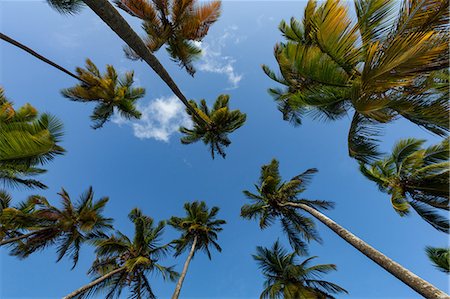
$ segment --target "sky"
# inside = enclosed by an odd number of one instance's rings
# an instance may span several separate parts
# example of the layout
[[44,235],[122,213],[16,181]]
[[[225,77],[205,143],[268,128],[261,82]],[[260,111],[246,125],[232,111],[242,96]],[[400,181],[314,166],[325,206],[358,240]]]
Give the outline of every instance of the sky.
[[[413,213],[407,217],[399,217],[392,209],[388,195],[379,192],[376,186],[359,173],[357,163],[347,156],[347,136],[351,115],[336,122],[322,122],[306,118],[302,126],[294,127],[283,121],[267,89],[276,86],[261,70],[261,63],[276,68],[272,47],[283,38],[277,28],[281,20],[302,16],[306,1],[225,1],[221,18],[211,29],[201,46],[205,55],[195,63],[197,71],[194,79],[168,57],[163,48],[156,54],[187,97],[198,100],[205,99],[211,105],[219,94],[230,94],[230,107],[247,113],[247,124],[231,135],[232,144],[227,150],[227,158],[212,160],[208,150],[203,144],[181,145],[177,126],[189,124],[183,108],[169,89],[145,63],[125,59],[122,48],[124,43],[87,7],[76,16],[63,16],[54,11],[44,1],[0,1],[0,30],[72,71],[89,57],[101,69],[112,63],[121,73],[134,69],[137,86],[146,87],[146,96],[138,103],[144,117],[138,121],[128,121],[115,117],[101,129],[93,131],[89,117],[94,105],[71,102],[61,96],[60,90],[77,84],[72,78],[8,44],[0,42],[0,83],[5,89],[6,95],[18,107],[29,102],[40,111],[54,114],[64,123],[65,133],[62,144],[68,152],[45,166],[49,172],[40,177],[50,188],[44,191],[16,190],[12,192],[16,202],[36,193],[46,196],[55,206],[60,202],[57,194],[63,186],[74,199],[92,185],[97,199],[105,195],[111,197],[104,214],[113,218],[116,229],[132,236],[133,226],[127,218],[128,211],[137,206],[157,221],[184,215],[183,203],[202,199],[210,206],[220,206],[219,217],[228,221],[219,237],[222,253],[214,252],[211,262],[202,252],[197,254],[191,264],[181,294],[181,298],[258,298],[263,288],[263,277],[252,257],[257,245],[269,247],[277,238],[288,248],[288,244],[278,224],[261,231],[256,222],[240,219],[240,207],[247,202],[241,191],[252,189],[259,176],[260,167],[276,157],[280,162],[280,173],[287,179],[315,166],[319,170],[304,197],[333,201],[337,204],[327,215],[382,252],[436,286],[448,292],[447,276],[433,268],[424,252],[425,246],[447,246],[448,237],[434,229]],[[0,298],[59,298],[91,281],[86,273],[94,258],[93,248],[83,245],[79,263],[73,271],[67,258],[56,264],[55,247],[36,253],[23,261],[9,255],[7,249],[0,248]],[[324,243],[310,243],[310,254],[317,256],[316,263],[336,263],[338,270],[324,277],[347,289],[349,293],[338,298],[419,298],[417,294],[360,253],[321,224],[316,224]],[[413,137],[426,139],[429,144],[439,142],[439,138],[408,122],[400,120],[385,126],[381,147],[388,152],[399,138]],[[149,277],[157,298],[170,298],[175,285],[156,276]],[[160,262],[181,271],[186,254],[176,258],[168,257]],[[167,226],[164,236],[166,243],[178,237],[174,230]],[[138,33],[142,33],[138,20],[125,16]]]

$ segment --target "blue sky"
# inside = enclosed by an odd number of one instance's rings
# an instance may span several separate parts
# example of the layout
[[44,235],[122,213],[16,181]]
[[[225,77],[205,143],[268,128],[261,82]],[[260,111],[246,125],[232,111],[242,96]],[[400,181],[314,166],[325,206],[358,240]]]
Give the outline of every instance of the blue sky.
[[[126,215],[132,208],[138,207],[158,221],[182,214],[185,201],[201,200],[220,207],[220,217],[228,222],[219,238],[223,253],[213,253],[212,262],[200,253],[193,260],[182,290],[182,298],[258,298],[263,284],[262,276],[251,256],[257,245],[269,246],[278,238],[288,246],[278,224],[261,232],[256,223],[239,218],[240,207],[246,202],[241,190],[251,190],[259,175],[260,166],[275,158],[279,159],[281,173],[286,179],[314,166],[320,170],[304,197],[334,201],[337,207],[328,213],[330,217],[387,255],[425,279],[448,292],[447,276],[434,269],[423,252],[425,245],[444,246],[449,242],[447,236],[436,231],[413,213],[410,217],[400,218],[391,207],[389,198],[359,174],[356,162],[347,156],[347,138],[350,116],[339,121],[325,123],[307,119],[301,127],[294,128],[282,119],[266,89],[275,85],[264,74],[259,66],[264,63],[274,67],[273,46],[282,38],[276,27],[280,21],[294,16],[301,18],[305,1],[261,1],[255,2],[225,1],[221,19],[212,27],[202,46],[206,55],[196,63],[198,71],[193,79],[161,50],[157,55],[186,95],[196,100],[204,98],[211,104],[220,93],[231,94],[231,106],[247,113],[247,124],[231,136],[233,144],[227,149],[227,158],[212,160],[204,144],[181,145],[176,127],[185,121],[183,110],[167,87],[144,63],[126,60],[122,50],[123,42],[87,8],[77,16],[61,16],[41,1],[1,1],[0,6],[1,31],[13,37],[69,69],[84,65],[84,59],[89,58],[101,68],[111,63],[120,71],[135,70],[137,84],[146,88],[147,94],[140,104],[145,116],[142,121],[130,123],[116,119],[99,130],[91,130],[89,118],[93,105],[70,102],[60,95],[60,89],[77,84],[73,79],[4,42],[0,43],[0,84],[5,88],[6,94],[18,106],[30,101],[37,109],[57,115],[64,123],[66,132],[63,143],[68,152],[47,165],[48,173],[41,177],[50,188],[40,193],[56,204],[59,200],[56,194],[63,186],[75,199],[92,184],[97,196],[111,197],[105,213],[115,219],[115,227],[131,235],[133,228]],[[72,272],[66,259],[57,264],[54,247],[21,261],[8,255],[7,249],[0,249],[0,298],[59,298],[90,281],[86,272],[94,258],[93,249],[85,245],[78,265]],[[340,298],[417,298],[417,294],[354,249],[322,225],[317,223],[324,244],[311,243],[310,254],[319,256],[316,262],[337,264],[338,271],[327,276],[328,280],[338,283],[351,293]],[[398,121],[385,127],[382,148],[388,151],[397,139],[405,137],[425,138],[430,142],[439,142],[438,138],[405,121]],[[158,298],[170,298],[175,284],[151,276],[152,285]],[[173,265],[180,271],[185,258],[184,254],[177,259],[167,258],[162,264]],[[12,193],[17,201],[35,192],[27,190],[17,190]],[[167,227],[164,241],[169,241],[177,237],[177,233]],[[140,32],[139,22],[128,17],[134,28]]]

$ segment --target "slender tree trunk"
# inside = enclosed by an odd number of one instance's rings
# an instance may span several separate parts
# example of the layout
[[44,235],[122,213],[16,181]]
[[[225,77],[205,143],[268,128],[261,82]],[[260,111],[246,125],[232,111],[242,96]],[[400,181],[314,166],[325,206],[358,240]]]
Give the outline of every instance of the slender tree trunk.
[[196,250],[197,236],[195,236],[192,244],[191,249],[188,256],[186,261],[185,262],[183,269],[178,281],[173,295],[172,294],[172,299],[178,299],[179,297],[183,282],[185,278],[190,262]]
[[0,241],[0,246],[6,245],[20,240],[25,239],[38,233],[46,230],[47,229],[43,229],[41,230],[33,231],[33,232],[25,234],[15,237]]
[[108,0],[83,0],[85,4],[91,8],[119,37],[151,67],[160,77],[183,103],[192,114],[199,121],[208,126],[209,125],[196,111],[190,104],[166,70],[155,56],[151,52],[139,36]]
[[87,84],[89,84],[75,74],[71,72],[63,67],[50,60],[39,54],[30,48],[17,41],[6,35],[0,32],[0,39],[1,39],[23,50],[42,61],[67,74],[72,77]]
[[123,266],[123,267],[117,269],[112,271],[97,279],[80,288],[76,290],[64,297],[62,298],[65,299],[69,299],[81,294],[87,291],[91,288],[107,279],[112,276],[125,270],[127,268]]
[[428,299],[437,299],[450,298],[449,296],[425,280],[418,276],[383,254],[332,220],[315,209],[304,204],[292,203],[288,203],[285,205],[299,208],[307,212],[313,216],[328,227],[347,242],[358,250],[363,254],[410,287],[418,293]]

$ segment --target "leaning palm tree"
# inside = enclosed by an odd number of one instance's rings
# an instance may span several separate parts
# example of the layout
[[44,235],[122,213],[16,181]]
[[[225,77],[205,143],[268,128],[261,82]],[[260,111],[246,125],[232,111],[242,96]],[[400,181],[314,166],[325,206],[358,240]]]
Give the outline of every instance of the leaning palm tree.
[[130,291],[128,298],[156,298],[147,277],[150,273],[158,272],[162,275],[164,279],[169,278],[172,282],[177,278],[178,274],[173,271],[173,267],[166,267],[159,264],[159,260],[168,252],[168,245],[160,245],[160,239],[162,235],[165,223],[161,222],[155,225],[153,219],[142,214],[141,210],[136,208],[131,211],[128,218],[134,223],[135,229],[133,240],[127,237],[127,236],[119,232],[107,238],[101,238],[95,241],[97,257],[92,266],[89,272],[94,276],[94,280],[90,283],[65,296],[64,299],[75,298],[86,298],[100,292],[106,292],[106,298],[119,298],[121,293],[124,288],[129,287]]
[[428,257],[435,267],[441,271],[448,274],[450,273],[450,249],[448,248],[444,248],[426,247],[426,252]]
[[[35,206],[31,216],[29,224],[21,229],[26,232],[17,237],[4,239],[0,242],[0,246],[5,245],[12,246],[11,254],[20,258],[25,258],[37,251],[42,250],[49,246],[53,245],[57,246],[58,261],[67,255],[72,259],[74,269],[78,261],[80,248],[82,244],[90,240],[104,236],[106,231],[112,228],[112,219],[103,217],[102,213],[109,198],[104,197],[94,202],[94,194],[91,186],[87,191],[83,193],[77,203],[73,203],[68,193],[63,189],[59,194],[61,198],[63,208],[61,209],[51,205],[44,197],[38,196],[31,197]],[[13,216],[9,218],[9,223],[13,223],[20,220],[20,218]]]
[[0,87],[0,181],[4,184],[10,186],[21,186],[43,188],[47,187],[40,181],[30,178],[47,171],[39,167],[55,157],[64,153],[64,149],[59,145],[62,135],[62,125],[60,121],[52,115],[44,113],[39,115],[37,110],[29,104],[26,104],[17,110],[13,109],[13,104],[5,97],[3,88]]
[[330,206],[330,202],[316,201],[312,201],[307,199],[299,198],[300,194],[305,191],[308,182],[312,173],[318,170],[310,169],[286,182],[283,182],[278,170],[279,165],[277,160],[273,160],[270,164],[262,166],[260,179],[258,185],[256,185],[257,193],[252,193],[244,190],[244,194],[253,202],[243,206],[241,210],[241,216],[247,219],[260,219],[260,227],[265,227],[273,223],[276,219],[280,219],[290,241],[294,245],[303,238],[309,239],[307,232],[311,231],[311,226],[307,227],[304,225],[313,222],[299,211],[306,212],[321,222],[359,251],[394,276],[423,296],[427,298],[449,298],[446,294],[429,283],[386,256],[320,212],[317,208],[326,208]]
[[449,233],[449,220],[437,211],[446,211],[450,210],[449,201],[450,196],[449,185],[449,139],[447,138],[440,143],[423,149],[424,140],[410,138],[401,140],[395,144],[391,154],[382,159],[373,162],[369,165],[360,162],[360,170],[366,177],[376,183],[380,190],[391,195],[391,202],[394,209],[401,217],[409,214],[411,208],[415,210],[424,220],[440,231]]
[[242,126],[246,120],[246,114],[240,112],[240,110],[229,110],[229,95],[220,95],[217,99],[212,109],[210,110],[207,105],[205,100],[201,100],[199,105],[191,99],[190,104],[208,125],[196,122],[194,116],[187,108],[186,112],[191,116],[194,124],[193,128],[180,127],[180,132],[186,135],[181,138],[182,144],[190,144],[201,140],[207,145],[209,145],[213,160],[216,152],[224,158],[225,158],[226,154],[224,151],[224,147],[228,147],[231,143],[228,134],[234,131]]
[[[132,87],[134,72],[126,72],[120,79],[114,67],[107,64],[107,71],[105,75],[101,75],[98,69],[92,61],[88,59],[86,61],[86,70],[77,66],[75,74],[24,45],[8,36],[0,32],[0,38],[23,50],[44,62],[78,80],[79,84],[74,87],[62,90],[62,94],[66,97],[74,101],[85,102],[98,102],[90,118],[94,121],[93,129],[101,128],[104,123],[110,119],[115,109],[121,116],[128,119],[133,118],[140,118],[141,114],[137,109],[135,105],[136,101],[144,96],[145,90],[139,87]],[[65,10],[66,5],[73,1],[61,1],[63,7],[61,11]],[[55,4],[60,1],[53,1]]]
[[220,219],[216,219],[219,209],[218,207],[214,207],[209,210],[204,202],[195,201],[191,203],[185,203],[184,208],[186,213],[186,217],[171,217],[168,223],[170,225],[182,233],[181,237],[173,242],[175,246],[175,256],[178,256],[189,249],[189,253],[175,289],[172,299],[177,299],[179,297],[182,285],[184,280],[191,260],[194,256],[197,250],[201,250],[205,251],[209,259],[211,259],[210,246],[214,247],[217,251],[221,252],[221,248],[217,242],[217,233],[221,231],[222,227],[226,222]]
[[[184,67],[190,75],[194,75],[195,71],[192,62],[201,55],[201,50],[195,42],[200,42],[206,36],[211,25],[218,20],[220,13],[221,1],[213,1],[209,3],[200,4],[195,0],[182,1],[156,0],[115,0],[117,6],[133,16],[143,20],[143,28],[146,32],[145,43],[151,52],[156,52],[165,44],[167,45],[166,49],[170,56],[173,60],[179,62],[180,66]],[[140,58],[133,51],[127,50],[127,53],[130,58]]]
[[315,0],[309,0],[306,6],[302,22],[292,18],[289,23],[282,21],[279,27],[287,41],[275,45],[274,54],[279,66],[280,76],[264,65],[263,71],[272,79],[282,85],[282,88],[273,88],[269,90],[278,104],[284,119],[290,121],[295,125],[301,124],[303,116],[310,115],[314,118],[334,120],[344,117],[348,112],[353,111],[353,117],[348,136],[348,145],[349,155],[365,163],[378,156],[377,139],[380,133],[380,125],[402,117],[432,132],[442,136],[449,130],[449,120],[448,85],[442,88],[443,73],[449,66],[448,25],[449,17],[448,0],[403,0],[396,18],[393,12],[399,1],[393,0],[355,0],[357,23],[352,22],[348,9],[341,1],[327,0],[318,7]]
[[260,296],[261,299],[275,299],[279,298],[290,299],[297,299],[301,298],[310,299],[334,299],[334,294],[343,293],[347,293],[347,291],[338,285],[321,279],[322,275],[337,269],[334,264],[326,264],[310,265],[310,261],[318,257],[314,256],[310,257],[301,262],[297,261],[299,256],[297,252],[289,252],[280,245],[279,241],[276,241],[270,249],[259,246],[257,248],[257,253],[253,257],[262,271],[265,278],[264,289]]
[[142,116],[135,106],[137,100],[143,97],[146,89],[138,87],[133,87],[133,82],[134,72],[127,72],[123,77],[119,77],[115,69],[112,65],[107,65],[106,69],[106,73],[102,75],[99,70],[91,60],[86,59],[86,69],[80,68],[76,69],[77,75],[82,79],[79,84],[74,87],[62,90],[62,94],[66,97],[74,101],[87,102],[98,102],[90,118],[94,121],[93,129],[101,128],[113,115],[115,110],[123,117],[127,119],[138,119]]

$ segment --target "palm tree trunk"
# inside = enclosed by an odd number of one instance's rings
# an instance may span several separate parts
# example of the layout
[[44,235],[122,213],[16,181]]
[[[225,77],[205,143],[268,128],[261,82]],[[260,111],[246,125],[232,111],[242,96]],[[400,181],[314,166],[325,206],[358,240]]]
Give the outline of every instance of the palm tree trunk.
[[300,208],[313,216],[328,227],[347,242],[373,261],[421,295],[429,299],[435,299],[450,298],[449,296],[425,280],[418,276],[383,254],[332,220],[315,209],[307,205],[298,203],[288,203],[284,205]]
[[91,8],[119,37],[151,67],[160,77],[183,103],[192,114],[196,118],[205,125],[210,126],[196,111],[190,104],[166,70],[155,56],[151,52],[139,36],[108,0],[83,0],[85,4]]
[[197,236],[195,236],[192,244],[191,249],[188,256],[186,261],[185,262],[183,269],[178,281],[173,295],[172,294],[172,299],[178,299],[178,298],[180,294],[181,288],[187,272],[190,262],[195,252],[197,240]]
[[42,61],[67,74],[72,77],[87,84],[89,84],[75,74],[71,72],[63,67],[50,60],[39,54],[30,48],[17,41],[6,35],[0,32],[0,39],[1,39],[23,50]]
[[107,279],[112,276],[125,270],[126,270],[126,266],[124,266],[110,272],[99,278],[76,290],[64,297],[62,298],[65,299],[69,299],[81,294],[87,291],[91,288]]
[[0,246],[6,245],[20,240],[25,239],[38,233],[46,230],[47,229],[42,229],[37,231],[36,231],[26,234],[21,235],[16,237],[10,238],[9,239],[0,241]]

